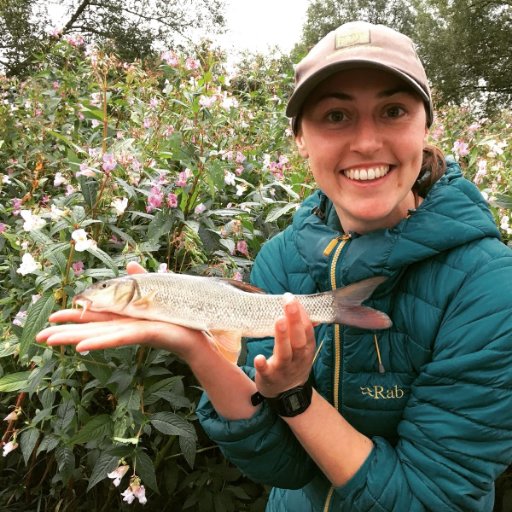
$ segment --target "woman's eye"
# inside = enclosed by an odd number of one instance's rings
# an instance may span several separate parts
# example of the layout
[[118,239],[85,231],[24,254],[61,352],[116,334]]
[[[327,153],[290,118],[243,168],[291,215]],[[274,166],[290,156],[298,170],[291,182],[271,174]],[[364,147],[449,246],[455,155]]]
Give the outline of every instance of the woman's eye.
[[327,117],[328,121],[336,123],[339,122],[344,121],[346,118],[345,114],[341,111],[332,111],[327,114]]
[[405,111],[402,107],[398,106],[392,106],[388,108],[387,108],[385,112],[385,117],[396,118],[401,117],[405,112]]

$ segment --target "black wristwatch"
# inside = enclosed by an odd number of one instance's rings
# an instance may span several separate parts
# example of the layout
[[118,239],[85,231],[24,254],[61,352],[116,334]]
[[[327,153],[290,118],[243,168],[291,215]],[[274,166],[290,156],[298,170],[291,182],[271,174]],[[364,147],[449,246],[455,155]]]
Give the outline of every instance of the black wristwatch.
[[294,417],[304,412],[309,406],[311,402],[312,392],[312,385],[309,379],[304,385],[295,387],[281,393],[277,396],[272,398],[266,397],[257,392],[251,396],[251,403],[256,406],[266,400],[270,408],[276,412],[279,416],[286,417]]

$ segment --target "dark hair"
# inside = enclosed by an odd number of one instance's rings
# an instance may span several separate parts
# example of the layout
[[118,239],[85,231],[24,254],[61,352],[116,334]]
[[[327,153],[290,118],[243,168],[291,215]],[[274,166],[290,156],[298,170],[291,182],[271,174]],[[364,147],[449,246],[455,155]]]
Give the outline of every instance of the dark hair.
[[428,144],[423,150],[423,160],[419,175],[412,189],[414,193],[424,198],[428,193],[433,184],[443,175],[446,170],[446,161],[443,152],[438,148]]

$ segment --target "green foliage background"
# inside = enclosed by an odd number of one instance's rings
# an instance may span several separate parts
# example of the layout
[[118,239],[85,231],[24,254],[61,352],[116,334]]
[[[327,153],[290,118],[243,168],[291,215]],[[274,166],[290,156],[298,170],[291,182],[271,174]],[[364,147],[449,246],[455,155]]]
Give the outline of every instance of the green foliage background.
[[[123,62],[119,57],[62,40],[39,63],[35,72],[25,79],[0,79],[0,306],[0,417],[15,412],[15,417],[3,422],[2,443],[16,443],[14,451],[0,458],[0,509],[12,511],[123,510],[141,506],[124,504],[120,492],[128,486],[130,475],[136,474],[145,486],[150,510],[263,511],[267,489],[245,479],[204,436],[193,413],[201,392],[186,366],[170,353],[139,346],[80,355],[70,348],[53,349],[34,343],[34,336],[46,323],[49,312],[69,305],[71,298],[95,280],[121,274],[128,261],[136,260],[153,272],[163,266],[174,271],[247,278],[252,260],[264,242],[288,223],[292,214],[313,186],[305,165],[296,154],[283,109],[293,79],[289,59],[247,58],[236,75],[228,75],[222,55],[206,46],[195,55],[168,53],[144,64]],[[507,109],[494,119],[476,118],[469,109],[453,107],[441,110],[432,129],[432,141],[459,160],[469,179],[474,179],[488,197],[507,244],[512,236],[509,216],[512,203],[510,170],[512,119]],[[106,475],[122,462],[131,467],[118,489]],[[505,476],[499,486],[498,507],[511,501]],[[90,245],[84,250],[71,235],[84,229]],[[21,264],[24,254],[33,257],[28,273]],[[125,210],[115,205],[125,199]]]

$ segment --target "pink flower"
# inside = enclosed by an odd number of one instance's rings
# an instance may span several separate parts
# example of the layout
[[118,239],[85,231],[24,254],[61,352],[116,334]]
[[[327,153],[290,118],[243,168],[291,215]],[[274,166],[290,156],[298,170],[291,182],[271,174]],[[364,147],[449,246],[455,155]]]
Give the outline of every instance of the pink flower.
[[72,269],[76,277],[80,276],[83,273],[84,269],[84,264],[82,261],[78,261],[72,264]]
[[169,208],[176,208],[178,205],[178,200],[177,195],[173,193],[169,193],[167,197],[167,203]]
[[102,167],[105,172],[111,172],[117,165],[114,155],[109,153],[105,153],[102,158],[103,162],[103,163]]
[[191,170],[187,168],[186,167],[185,171],[180,172],[178,178],[174,184],[178,187],[185,187],[187,184],[188,179],[192,174]]
[[166,51],[161,54],[161,59],[165,61],[167,65],[171,66],[172,67],[177,67],[179,63],[178,57],[177,56],[174,52],[169,50],[170,51]]
[[236,251],[244,255],[244,256],[249,257],[248,247],[246,241],[242,240],[240,241],[238,241],[236,245]]
[[152,211],[156,208],[160,208],[163,203],[163,197],[164,199],[163,193],[159,187],[152,187],[150,194],[148,197],[148,204],[146,210],[148,213]]
[[0,223],[0,233],[4,233],[7,229],[8,226],[6,224],[2,223]]
[[15,410],[10,413],[4,418],[4,421],[8,421],[8,422],[12,421],[16,421],[18,419],[19,413],[19,412]]
[[188,70],[193,70],[198,69],[200,65],[199,61],[191,57],[186,58],[185,67]]
[[144,505],[147,503],[147,499],[145,495],[145,487],[140,484],[140,478],[135,475],[131,477],[129,486],[121,495],[123,496],[123,500],[130,504],[137,498],[140,504]]
[[463,141],[459,139],[459,140],[455,141],[454,146],[453,144],[452,150],[457,156],[461,157],[465,156],[469,153],[469,149],[468,144]]

